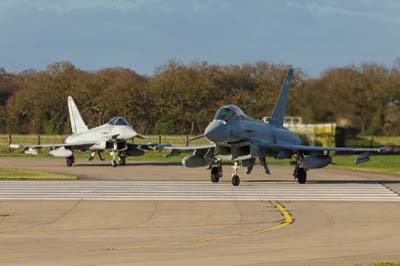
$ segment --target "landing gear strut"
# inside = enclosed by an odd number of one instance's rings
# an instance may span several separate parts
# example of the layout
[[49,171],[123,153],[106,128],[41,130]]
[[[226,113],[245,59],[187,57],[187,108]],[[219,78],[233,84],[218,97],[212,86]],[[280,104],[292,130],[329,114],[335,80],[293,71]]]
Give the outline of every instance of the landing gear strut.
[[237,161],[235,161],[234,164],[233,168],[232,181],[232,185],[234,186],[238,186],[240,183],[240,178],[237,173],[239,166]]
[[298,152],[296,156],[296,167],[294,171],[293,175],[297,180],[299,184],[305,184],[307,180],[307,176],[306,169],[302,168],[300,164],[300,160],[304,158],[304,156],[302,153]]
[[218,183],[220,178],[223,176],[222,163],[220,159],[213,159],[213,161],[211,169],[211,182],[214,183]]
[[93,160],[95,156],[95,152],[91,152],[90,156],[89,156],[88,160],[91,161]]
[[119,164],[122,165],[126,165],[126,156],[120,156],[119,159]]
[[118,154],[119,156],[117,149],[118,149],[118,145],[115,141],[114,146],[114,148],[112,152],[110,154],[112,155],[112,159],[111,163],[113,167],[116,167],[117,166],[117,162]]
[[75,161],[74,156],[74,155],[69,156],[71,157],[67,157],[66,162],[67,166],[70,167],[72,166]]

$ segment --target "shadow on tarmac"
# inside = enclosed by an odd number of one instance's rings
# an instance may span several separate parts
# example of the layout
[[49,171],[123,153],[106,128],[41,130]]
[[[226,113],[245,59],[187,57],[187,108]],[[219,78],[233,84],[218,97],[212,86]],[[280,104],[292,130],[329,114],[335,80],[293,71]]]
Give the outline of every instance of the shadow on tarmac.
[[[117,169],[118,167],[135,166],[178,166],[183,165],[179,162],[127,162],[126,165],[117,165]],[[97,166],[112,167],[111,164],[112,163],[107,163],[103,162],[105,163],[75,163],[74,166]]]
[[[304,185],[311,184],[400,184],[400,180],[310,180]],[[287,180],[277,180],[269,179],[267,180],[252,180],[244,181],[242,182],[255,183],[286,183],[289,181]],[[297,181],[293,180],[293,182],[297,183]]]

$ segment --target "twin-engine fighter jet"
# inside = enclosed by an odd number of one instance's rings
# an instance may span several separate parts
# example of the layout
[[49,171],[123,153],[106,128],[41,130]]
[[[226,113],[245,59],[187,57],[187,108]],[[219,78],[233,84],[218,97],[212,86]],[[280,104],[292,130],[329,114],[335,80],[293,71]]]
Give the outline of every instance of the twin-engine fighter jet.
[[[105,160],[102,151],[109,150],[112,157],[111,165],[116,168],[118,162],[121,165],[126,165],[126,156],[139,156],[144,154],[144,150],[138,145],[127,141],[135,137],[140,137],[128,122],[123,117],[114,117],[105,124],[91,129],[89,129],[83,120],[75,103],[72,97],[68,96],[68,103],[69,115],[73,134],[66,138],[63,144],[52,144],[32,145],[24,146],[26,154],[38,155],[36,149],[45,148],[51,148],[50,154],[56,157],[66,158],[67,166],[72,166],[75,161],[73,150],[90,151],[89,161],[93,160],[96,153],[97,152],[101,160]],[[19,148],[19,145],[12,144],[10,148]]]
[[324,167],[333,162],[329,154],[330,151],[346,152],[358,152],[363,153],[357,158],[356,163],[364,162],[369,160],[369,152],[380,152],[382,149],[335,147],[305,146],[298,135],[283,127],[289,87],[293,74],[293,70],[289,69],[279,96],[271,117],[267,123],[252,118],[247,115],[238,107],[234,105],[227,105],[220,108],[217,112],[213,120],[204,131],[204,136],[213,143],[212,144],[203,146],[176,147],[172,146],[160,146],[159,149],[166,149],[172,151],[167,156],[177,155],[182,151],[194,151],[192,155],[186,157],[182,160],[182,164],[187,167],[195,167],[208,166],[211,170],[211,182],[217,183],[222,176],[222,159],[229,159],[234,161],[232,179],[232,183],[235,187],[241,182],[238,174],[239,162],[246,170],[246,174],[250,174],[257,158],[259,158],[260,163],[264,168],[266,174],[270,173],[265,158],[269,156],[279,159],[294,158],[295,162],[294,176],[300,184],[306,183],[307,177],[307,171],[311,169]]

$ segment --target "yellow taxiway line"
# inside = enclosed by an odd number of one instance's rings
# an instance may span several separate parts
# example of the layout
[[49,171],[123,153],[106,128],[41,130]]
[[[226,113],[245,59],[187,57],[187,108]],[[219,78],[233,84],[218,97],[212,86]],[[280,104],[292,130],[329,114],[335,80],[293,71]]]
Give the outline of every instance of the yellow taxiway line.
[[[119,251],[140,249],[151,248],[163,247],[183,245],[201,243],[209,242],[214,241],[231,239],[248,236],[255,235],[272,231],[277,230],[289,225],[293,222],[293,218],[283,205],[276,201],[271,201],[275,208],[277,208],[281,214],[285,218],[280,221],[280,223],[274,226],[266,228],[253,231],[238,233],[222,236],[212,237],[200,239],[186,240],[182,241],[148,244],[136,245],[121,247],[111,248],[105,249],[108,251]],[[26,253],[19,255],[12,255],[0,256],[0,260],[15,259],[19,259],[24,258],[44,255],[52,253],[48,251],[40,251],[32,253]],[[97,249],[84,253],[91,253],[89,254],[98,253],[105,250],[103,249]]]
[[253,231],[239,233],[222,236],[212,237],[200,239],[187,240],[181,241],[170,242],[149,244],[137,245],[127,246],[123,247],[109,248],[108,251],[119,250],[131,250],[136,249],[151,248],[173,246],[190,244],[203,243],[213,241],[232,239],[240,237],[255,235],[272,231],[277,230],[289,225],[293,222],[293,217],[289,213],[284,207],[283,205],[276,201],[270,201],[280,212],[283,215],[284,219],[280,221],[280,224],[270,227]]

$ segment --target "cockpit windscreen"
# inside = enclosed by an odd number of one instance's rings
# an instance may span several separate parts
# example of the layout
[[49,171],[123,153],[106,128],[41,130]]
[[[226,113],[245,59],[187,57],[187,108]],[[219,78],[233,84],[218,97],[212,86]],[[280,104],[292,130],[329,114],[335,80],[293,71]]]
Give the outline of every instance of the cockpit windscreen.
[[231,108],[227,107],[224,107],[220,109],[217,113],[214,119],[217,120],[225,120],[225,121],[232,115],[233,111]]
[[129,126],[129,123],[124,118],[120,117],[114,117],[108,121],[107,124],[114,125],[118,125]]

